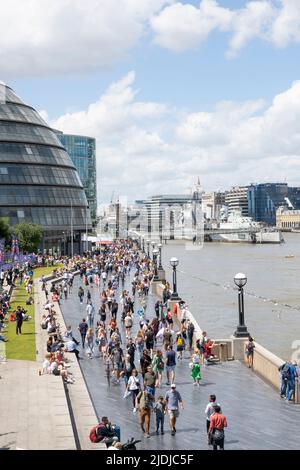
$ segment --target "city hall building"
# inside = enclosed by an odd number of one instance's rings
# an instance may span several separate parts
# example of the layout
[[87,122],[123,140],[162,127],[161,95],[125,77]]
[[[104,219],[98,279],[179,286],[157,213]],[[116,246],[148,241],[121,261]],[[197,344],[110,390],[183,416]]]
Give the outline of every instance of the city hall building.
[[58,253],[64,250],[70,253],[72,247],[74,253],[80,253],[83,248],[81,240],[82,236],[91,226],[91,220],[86,196],[80,179],[76,169],[66,150],[54,132],[34,109],[26,104],[6,85],[0,83],[0,217],[8,217],[10,226],[26,221],[41,225],[44,230],[44,237],[41,249],[46,250],[51,250]]

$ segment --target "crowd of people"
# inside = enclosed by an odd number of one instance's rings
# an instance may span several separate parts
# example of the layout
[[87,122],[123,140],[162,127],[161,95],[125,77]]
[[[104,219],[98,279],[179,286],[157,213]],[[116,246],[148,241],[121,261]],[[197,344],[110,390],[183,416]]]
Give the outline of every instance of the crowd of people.
[[[45,313],[42,320],[42,327],[48,331],[47,352],[41,373],[53,373],[60,376],[69,384],[74,383],[67,361],[66,352],[74,353],[78,359],[100,359],[110,373],[112,381],[116,386],[124,385],[124,397],[132,407],[132,414],[139,414],[140,428],[147,438],[151,437],[150,428],[151,416],[155,417],[155,433],[165,434],[165,416],[168,416],[171,435],[176,436],[176,421],[184,407],[183,399],[176,385],[176,367],[183,359],[186,350],[190,359],[191,383],[198,387],[202,378],[201,368],[214,358],[212,350],[214,344],[204,331],[199,341],[194,341],[194,325],[190,319],[187,306],[182,302],[181,309],[181,322],[177,321],[177,306],[168,302],[171,295],[170,285],[165,283],[162,300],[155,303],[153,313],[149,307],[149,291],[154,272],[154,265],[150,258],[138,250],[136,245],[129,240],[115,243],[88,257],[76,257],[72,260],[65,260],[65,267],[56,274],[62,277],[48,289],[46,282],[42,279],[42,288],[45,293]],[[80,311],[84,312],[82,320],[76,325],[68,325],[66,331],[62,332],[57,321],[54,304],[64,302],[73,291],[74,271],[79,272],[80,286],[76,290]],[[100,423],[93,434],[99,429],[98,439],[114,447],[117,441],[110,435],[104,436],[104,429],[112,430],[108,420]],[[95,294],[100,298],[99,307],[96,311],[93,301]],[[163,381],[170,389],[162,394]],[[209,432],[215,433],[215,428]],[[213,438],[208,441],[213,444]]]
[[[68,384],[74,384],[67,353],[72,353],[80,360],[84,358],[102,360],[116,387],[124,384],[124,397],[131,406],[133,414],[139,414],[140,428],[147,438],[151,437],[150,428],[151,420],[154,416],[156,434],[165,435],[165,417],[168,416],[171,435],[176,435],[176,421],[184,407],[183,399],[176,385],[176,370],[178,363],[188,356],[192,385],[200,387],[204,367],[215,359],[213,351],[214,343],[204,330],[196,341],[194,333],[195,327],[189,316],[188,306],[182,302],[179,307],[169,302],[171,292],[169,283],[165,283],[162,300],[155,303],[153,311],[149,306],[149,290],[154,274],[154,264],[148,256],[140,252],[132,241],[120,241],[88,256],[63,259],[64,268],[54,269],[54,275],[60,278],[49,285],[43,276],[40,283],[45,296],[44,313],[40,326],[47,331],[47,342],[45,348],[45,359],[40,373],[60,376]],[[215,449],[224,449],[224,429],[228,423],[214,394],[210,395],[208,404],[205,410],[208,442]],[[78,325],[67,325],[66,332],[62,330],[57,318],[55,303],[60,304],[73,294],[74,274],[77,270],[81,284],[76,292],[80,310],[85,313]],[[294,398],[296,380],[300,380],[300,369],[295,362],[287,362],[280,367],[281,379],[280,395],[290,401]],[[24,283],[28,296],[28,305],[32,304],[33,271],[30,266],[25,269],[15,269],[1,275],[0,284],[11,286]],[[116,449],[121,448],[113,428],[106,417],[95,429],[96,437],[94,442],[101,440]],[[5,340],[1,334],[8,314],[10,299],[7,291],[0,295],[0,340]],[[26,317],[26,311],[20,307],[13,312],[17,335],[22,333],[22,323]],[[252,368],[255,343],[250,335],[245,344],[245,354],[248,366]],[[93,301],[95,294],[101,299],[96,311]],[[167,392],[161,393],[164,382],[169,388]],[[178,307],[180,311],[180,323],[178,319]]]

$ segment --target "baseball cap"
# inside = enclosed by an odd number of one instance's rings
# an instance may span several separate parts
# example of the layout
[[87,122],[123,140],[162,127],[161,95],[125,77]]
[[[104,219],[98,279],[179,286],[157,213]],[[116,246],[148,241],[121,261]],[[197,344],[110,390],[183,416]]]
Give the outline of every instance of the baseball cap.
[[171,384],[171,388],[176,388],[176,384],[172,383],[174,384]]

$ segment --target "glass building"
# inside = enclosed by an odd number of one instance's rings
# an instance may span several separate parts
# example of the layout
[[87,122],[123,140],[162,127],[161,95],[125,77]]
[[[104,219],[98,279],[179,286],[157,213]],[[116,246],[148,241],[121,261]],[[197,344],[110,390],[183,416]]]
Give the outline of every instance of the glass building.
[[[0,84],[0,217],[8,217],[11,226],[25,221],[41,225],[44,231],[43,249],[51,249],[58,252],[64,250],[71,252],[71,245],[74,253],[82,252],[81,234],[91,227],[91,220],[86,197],[79,177],[75,167],[70,157],[52,129],[45,123],[41,117],[32,107],[25,104],[9,87]],[[71,232],[73,237],[71,242]]]
[[294,187],[289,188],[287,183],[261,183],[263,184],[251,185],[248,190],[248,196],[249,216],[258,221],[264,222],[270,225],[276,225],[276,210],[280,207],[285,207],[291,209],[300,209],[300,188]]
[[75,135],[64,134],[58,131],[57,135],[61,142],[63,144],[71,158],[78,172],[84,188],[88,203],[92,219],[95,221],[97,216],[97,188],[96,165],[96,140],[90,137]]

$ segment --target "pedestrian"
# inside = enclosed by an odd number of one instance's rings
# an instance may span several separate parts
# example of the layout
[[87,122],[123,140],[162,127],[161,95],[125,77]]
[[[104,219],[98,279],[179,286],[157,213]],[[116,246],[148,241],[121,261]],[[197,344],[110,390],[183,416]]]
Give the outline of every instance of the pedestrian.
[[144,376],[144,387],[147,391],[153,395],[153,397],[155,396],[156,376],[156,375],[153,370],[151,365],[150,364],[147,368],[147,371]]
[[225,416],[221,412],[220,406],[216,405],[214,408],[214,412],[210,420],[209,436],[213,446],[213,450],[218,450],[218,446],[222,450],[224,450],[224,441],[225,439],[224,428],[227,427],[227,420]]
[[174,436],[176,432],[176,420],[179,416],[179,404],[181,407],[183,411],[184,408],[183,401],[180,394],[176,389],[176,385],[173,383],[171,386],[171,390],[167,391],[165,397],[165,401],[166,403],[169,416],[170,424],[171,435]]
[[84,350],[85,344],[85,340],[88,328],[88,323],[87,325],[86,320],[87,319],[83,318],[81,323],[79,324],[78,329],[80,333],[82,341],[82,347]]
[[165,327],[164,329],[163,336],[163,342],[165,350],[166,351],[167,351],[169,346],[173,344],[172,332],[170,331],[169,327]]
[[280,395],[283,399],[286,395],[288,381],[290,378],[290,366],[291,362],[290,361],[282,364],[278,369],[281,375],[280,394]]
[[196,349],[192,357],[191,368],[191,375],[194,381],[194,385],[196,385],[200,386],[201,375],[200,360],[200,355],[197,349]]
[[287,382],[286,395],[286,401],[290,402],[293,401],[293,398],[295,394],[295,381],[297,374],[297,363],[293,362],[295,363],[290,362],[289,367],[290,371],[289,378]]
[[177,354],[177,358],[182,360],[183,358],[183,353],[185,346],[185,342],[183,336],[181,332],[178,332],[176,336]]
[[169,385],[175,381],[176,360],[176,354],[171,345],[169,345],[168,348],[166,355],[166,372],[167,380],[166,384]]
[[141,373],[142,371],[143,380],[147,370],[148,366],[150,366],[152,362],[152,360],[147,350],[144,350],[142,355],[140,359]]
[[245,344],[244,351],[246,356],[248,367],[251,368],[253,367],[253,358],[255,346],[254,341],[254,339],[249,334],[248,340]]
[[80,304],[82,304],[83,303],[84,291],[82,287],[80,285],[78,292],[78,298],[79,296]]
[[145,390],[139,392],[136,398],[136,404],[135,408],[140,410],[140,425],[143,432],[144,433],[146,433],[146,437],[149,438],[151,437],[150,432],[150,425],[151,413],[153,406],[154,396],[149,393]]
[[141,390],[141,385],[140,380],[138,376],[138,371],[135,369],[133,369],[130,377],[129,378],[126,388],[126,392],[131,392],[131,395],[133,407],[133,413],[137,412],[136,411],[136,398],[139,393]]
[[159,396],[154,406],[154,411],[156,415],[156,433],[158,436],[159,432],[159,427],[161,430],[161,435],[165,434],[164,433],[164,419],[166,411],[166,404],[163,396]]
[[188,345],[190,350],[192,350],[193,342],[194,329],[195,329],[194,325],[189,319],[188,321],[187,331]]
[[86,308],[87,316],[87,320],[88,326],[89,328],[93,328],[94,324],[94,307],[92,303],[90,302],[89,302]]
[[88,328],[86,338],[87,349],[87,353],[89,358],[92,359],[94,350],[94,332],[92,327]]
[[210,424],[211,418],[215,411],[214,407],[217,406],[219,406],[221,411],[221,409],[220,404],[216,402],[216,395],[213,394],[209,396],[209,402],[206,407],[205,409],[206,419],[206,430],[208,438],[208,445],[212,444],[211,443],[211,439],[210,441],[209,434]]
[[156,375],[156,387],[162,387],[162,374],[164,369],[164,365],[163,354],[161,350],[157,349],[152,361],[152,367],[153,371]]
[[19,334],[22,335],[22,327],[24,316],[22,308],[19,306],[18,306],[15,314],[16,324],[16,334],[19,335]]
[[131,329],[133,325],[132,317],[131,316],[129,310],[126,315],[124,320],[124,324],[126,331],[126,337],[127,339],[131,338]]

